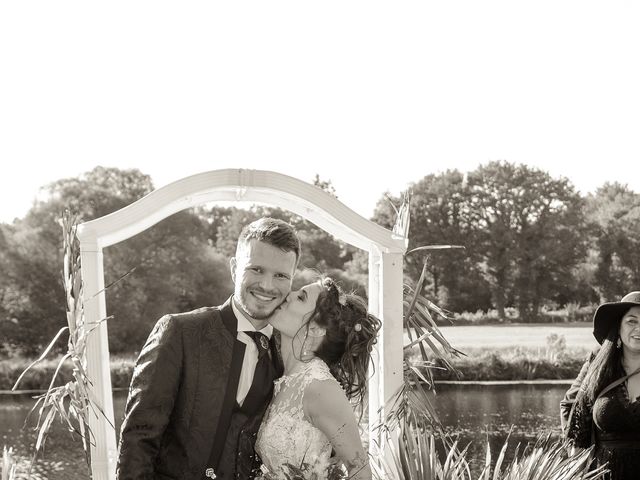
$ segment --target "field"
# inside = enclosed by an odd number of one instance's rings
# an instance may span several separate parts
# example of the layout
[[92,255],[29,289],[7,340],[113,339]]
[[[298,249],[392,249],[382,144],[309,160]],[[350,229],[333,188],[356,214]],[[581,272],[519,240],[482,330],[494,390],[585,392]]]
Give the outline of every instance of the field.
[[523,347],[546,347],[549,335],[554,334],[565,337],[567,349],[578,348],[591,349],[596,347],[597,343],[592,334],[592,322],[577,322],[575,323],[549,324],[519,324],[497,325],[465,326],[449,326],[441,327],[441,331],[447,340],[456,348],[463,350],[470,348],[502,348],[518,346]]
[[[442,333],[452,346],[465,354],[451,360],[460,375],[442,370],[435,370],[435,377],[439,380],[490,381],[547,380],[572,380],[577,374],[587,356],[598,344],[592,336],[592,327],[590,322],[561,324],[524,324],[461,326],[449,326],[441,328]],[[415,348],[413,355],[418,355]]]

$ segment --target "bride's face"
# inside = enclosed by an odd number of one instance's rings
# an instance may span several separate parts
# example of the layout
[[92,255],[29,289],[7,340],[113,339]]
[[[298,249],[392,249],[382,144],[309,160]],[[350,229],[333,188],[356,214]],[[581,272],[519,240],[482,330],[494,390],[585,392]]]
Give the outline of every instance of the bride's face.
[[324,287],[318,282],[304,286],[299,290],[290,292],[285,301],[281,306],[277,308],[269,320],[269,323],[282,334],[290,337],[294,337],[308,320],[315,309],[318,298]]

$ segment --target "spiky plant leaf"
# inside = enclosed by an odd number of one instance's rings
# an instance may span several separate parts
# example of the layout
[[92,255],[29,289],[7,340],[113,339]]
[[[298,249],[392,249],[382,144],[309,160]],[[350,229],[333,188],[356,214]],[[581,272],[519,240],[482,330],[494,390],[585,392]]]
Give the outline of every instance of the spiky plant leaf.
[[68,326],[60,329],[49,344],[38,358],[26,367],[26,368],[17,379],[12,388],[12,392],[16,390],[20,382],[27,372],[34,366],[44,360],[51,350],[59,338],[64,332],[68,330]]
[[0,470],[0,480],[14,480],[16,477],[17,465],[13,453],[13,448],[9,447],[3,446],[3,451],[2,464]]

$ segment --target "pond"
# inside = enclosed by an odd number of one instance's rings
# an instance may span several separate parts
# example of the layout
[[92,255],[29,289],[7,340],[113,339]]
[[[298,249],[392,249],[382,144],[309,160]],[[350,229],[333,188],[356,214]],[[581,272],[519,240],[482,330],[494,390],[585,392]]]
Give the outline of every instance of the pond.
[[[476,473],[485,460],[487,438],[491,446],[493,457],[497,456],[510,431],[508,459],[513,455],[516,444],[534,441],[538,435],[549,432],[556,436],[560,434],[559,415],[559,403],[569,384],[462,384],[441,384],[437,386],[436,406],[447,433],[458,436],[460,446],[471,442],[469,450],[472,461],[472,468]],[[80,442],[72,438],[62,425],[57,425],[52,435],[46,443],[44,453],[34,466],[32,478],[56,480],[79,480],[89,478]],[[23,463],[27,464],[36,436],[33,430],[23,428],[25,419],[33,403],[31,395],[10,395],[0,395],[0,438],[3,445],[12,446]],[[116,413],[116,426],[119,430],[126,392],[116,392],[114,396],[114,409]]]
[[560,424],[559,403],[571,383],[524,383],[518,384],[474,383],[438,384],[435,405],[446,432],[458,438],[458,444],[460,449],[470,443],[468,456],[471,460],[472,472],[479,473],[485,461],[487,441],[489,444],[494,462],[504,444],[508,439],[508,447],[505,457],[505,462],[510,462],[519,442],[521,451],[527,443],[533,443],[540,436],[550,434],[557,439],[561,436]]

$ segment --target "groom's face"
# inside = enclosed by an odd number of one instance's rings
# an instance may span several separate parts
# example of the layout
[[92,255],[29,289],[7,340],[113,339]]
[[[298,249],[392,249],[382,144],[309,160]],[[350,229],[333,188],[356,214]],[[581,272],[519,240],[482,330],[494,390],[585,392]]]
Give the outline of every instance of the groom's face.
[[290,291],[297,260],[295,252],[291,251],[285,252],[279,248],[258,240],[253,239],[238,248],[236,255],[230,262],[232,278],[235,286],[234,297],[236,303],[246,315],[256,320],[266,320],[285,299]]

